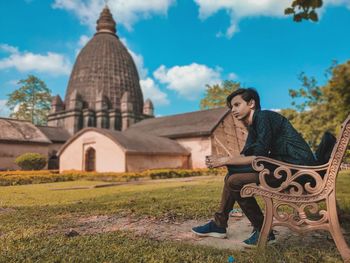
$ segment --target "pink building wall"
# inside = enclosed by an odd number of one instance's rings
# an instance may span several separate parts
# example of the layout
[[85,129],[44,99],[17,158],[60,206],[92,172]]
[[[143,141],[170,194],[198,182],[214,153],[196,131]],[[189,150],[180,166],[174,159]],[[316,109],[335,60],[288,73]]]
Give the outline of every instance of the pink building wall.
[[0,145],[0,169],[3,170],[20,170],[20,166],[19,168],[14,162],[17,157],[25,153],[30,153],[28,152],[43,154],[46,158],[48,155],[48,145],[42,144],[26,144],[22,143],[18,144],[14,143],[7,143],[1,142]]
[[125,154],[122,148],[109,138],[99,133],[93,131],[89,131],[84,133],[73,141],[61,152],[60,157],[60,172],[67,170],[77,170],[81,171],[85,170],[85,152],[89,147],[93,147],[96,152],[96,171],[101,172],[125,172]]
[[195,137],[193,138],[184,138],[176,139],[176,141],[189,151],[191,154],[189,164],[189,168],[206,168],[205,161],[205,156],[213,154],[212,153],[211,141],[210,137]]
[[163,155],[155,154],[157,155],[141,154],[127,154],[126,161],[127,159],[126,166],[127,167],[126,171],[140,171],[150,169],[171,168],[175,169],[179,168],[184,169],[189,169],[188,156],[176,155],[169,155],[161,154]]

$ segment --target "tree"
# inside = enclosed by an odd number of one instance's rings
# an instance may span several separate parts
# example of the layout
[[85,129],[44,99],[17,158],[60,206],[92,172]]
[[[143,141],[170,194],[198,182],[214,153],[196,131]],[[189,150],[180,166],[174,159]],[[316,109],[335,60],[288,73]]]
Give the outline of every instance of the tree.
[[21,87],[10,94],[8,94],[8,100],[6,104],[12,112],[9,116],[13,118],[26,120],[30,121],[34,124],[46,124],[47,120],[47,116],[49,112],[50,108],[51,96],[51,91],[42,80],[33,75],[29,75],[26,79],[20,80],[18,83]]
[[286,8],[285,11],[285,15],[293,15],[293,20],[296,22],[300,22],[303,20],[310,20],[316,22],[318,21],[318,15],[315,10],[321,8],[323,4],[323,0],[293,0],[290,7]]
[[[310,146],[315,150],[323,134],[327,130],[335,134],[339,132],[341,123],[343,122],[350,112],[350,61],[343,64],[337,65],[334,63],[327,71],[328,82],[323,86],[319,86],[315,78],[306,76],[303,72],[300,74],[299,78],[302,84],[302,87],[298,89],[292,89],[289,91],[290,95],[294,100],[293,104],[296,109],[286,109],[281,112],[284,115],[291,121],[294,127],[302,133],[304,138],[309,142]],[[303,101],[296,103],[295,99],[300,99]]]
[[200,102],[200,109],[209,109],[214,108],[225,107],[226,105],[226,99],[229,94],[241,87],[241,83],[227,80],[220,83],[222,84],[206,85],[207,86],[206,93],[204,97]]

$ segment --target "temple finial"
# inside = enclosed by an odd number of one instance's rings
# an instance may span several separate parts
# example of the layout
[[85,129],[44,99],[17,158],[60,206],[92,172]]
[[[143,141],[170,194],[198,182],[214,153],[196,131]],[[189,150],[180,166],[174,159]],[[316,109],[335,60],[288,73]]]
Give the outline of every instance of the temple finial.
[[97,25],[96,27],[97,33],[103,32],[112,33],[116,34],[116,22],[115,22],[107,4],[108,4],[108,0],[105,0],[105,4],[106,4],[100,15],[99,19],[97,21]]

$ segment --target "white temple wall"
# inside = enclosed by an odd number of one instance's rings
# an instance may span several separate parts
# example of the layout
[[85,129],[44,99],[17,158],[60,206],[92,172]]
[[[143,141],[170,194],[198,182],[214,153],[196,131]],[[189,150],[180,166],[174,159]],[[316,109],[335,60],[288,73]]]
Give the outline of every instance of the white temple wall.
[[85,154],[86,150],[90,147],[94,148],[96,152],[96,172],[125,172],[125,154],[121,147],[112,140],[106,136],[102,134],[93,131],[89,131],[82,134],[68,145],[60,154],[60,172],[67,170],[74,170],[85,171]]
[[177,142],[185,148],[191,153],[189,164],[189,168],[206,168],[205,161],[205,156],[211,155],[212,153],[211,141],[210,137],[206,136],[204,137],[182,138],[176,139]]

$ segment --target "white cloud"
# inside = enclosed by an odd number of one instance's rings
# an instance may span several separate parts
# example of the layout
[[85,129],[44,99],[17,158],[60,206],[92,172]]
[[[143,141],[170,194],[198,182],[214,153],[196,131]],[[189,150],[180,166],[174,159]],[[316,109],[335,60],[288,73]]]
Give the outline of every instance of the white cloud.
[[238,78],[237,74],[236,74],[232,72],[230,74],[229,72],[227,79],[230,80],[237,80]]
[[11,54],[7,57],[0,59],[0,69],[5,69],[14,68],[21,72],[34,71],[48,73],[54,75],[66,75],[70,73],[71,67],[71,63],[67,58],[60,54],[52,52],[48,52],[44,55],[40,54],[36,54],[27,51],[21,52],[17,48],[6,44],[0,45],[0,49]]
[[201,65],[196,63],[191,63],[193,64],[182,66],[175,66],[171,68],[167,69],[163,64],[153,73],[155,78],[160,82],[166,84],[168,89],[173,90],[179,93],[179,95],[183,96],[187,99],[193,100],[198,98],[201,94],[206,88],[206,84],[212,85],[221,82],[221,78],[220,73],[221,69],[216,69],[210,68],[205,65]]
[[148,74],[148,70],[144,65],[144,60],[142,55],[136,53],[129,49],[129,53],[130,53],[135,63],[138,70],[139,75],[141,79],[145,79]]
[[17,47],[14,47],[7,44],[0,44],[0,50],[1,50],[7,53],[17,53],[19,52]]
[[78,45],[80,47],[84,47],[90,39],[88,36],[84,35],[82,35],[79,40]]
[[[148,18],[154,15],[166,15],[169,8],[176,0],[149,0],[145,1],[135,0],[108,0],[108,5],[117,23],[120,23],[130,30],[135,23],[139,20]],[[73,12],[79,19],[82,23],[90,26],[90,28],[95,28],[96,21],[105,4],[103,0],[54,0],[53,8],[65,9],[65,10]]]
[[137,53],[130,49],[128,45],[127,41],[125,38],[121,38],[121,40],[128,50],[128,51],[132,57],[136,65],[140,78],[140,85],[143,93],[144,99],[148,99],[147,98],[151,99],[155,106],[156,105],[167,105],[170,103],[167,97],[167,94],[160,90],[159,86],[158,86],[152,78],[148,77],[148,70],[144,65],[144,59],[142,55]]
[[154,104],[163,105],[168,105],[169,103],[169,101],[166,93],[162,92],[158,86],[154,81],[154,80],[148,77],[148,78],[141,80],[140,79],[140,83],[144,97],[145,99],[150,98]]
[[[220,37],[225,35],[226,37],[231,38],[235,33],[239,32],[239,21],[245,18],[250,17],[254,17],[265,16],[287,18],[284,14],[284,9],[290,6],[292,1],[290,0],[219,0],[193,0],[199,7],[199,16],[201,19],[205,19],[213,15],[221,10],[226,10],[230,17],[230,26],[227,28],[225,33],[218,32],[216,36]],[[322,13],[328,6],[335,5],[344,5],[350,8],[350,0],[324,0],[324,6],[317,12]]]
[[86,35],[81,35],[78,42],[77,47],[75,51],[76,56],[78,55],[80,51],[87,43],[90,39],[91,38]]
[[276,112],[281,112],[281,109],[277,108],[273,108],[268,110]]
[[144,79],[147,78],[148,73],[148,69],[144,66],[144,59],[142,55],[135,53],[133,50],[132,51],[128,45],[127,40],[124,38],[122,38],[120,39],[125,46],[132,57],[136,65],[140,78],[140,79]]
[[7,100],[0,100],[0,117],[8,117],[10,113],[10,110],[6,105]]
[[8,81],[4,84],[11,86],[17,86],[19,81],[20,80],[10,80]]

